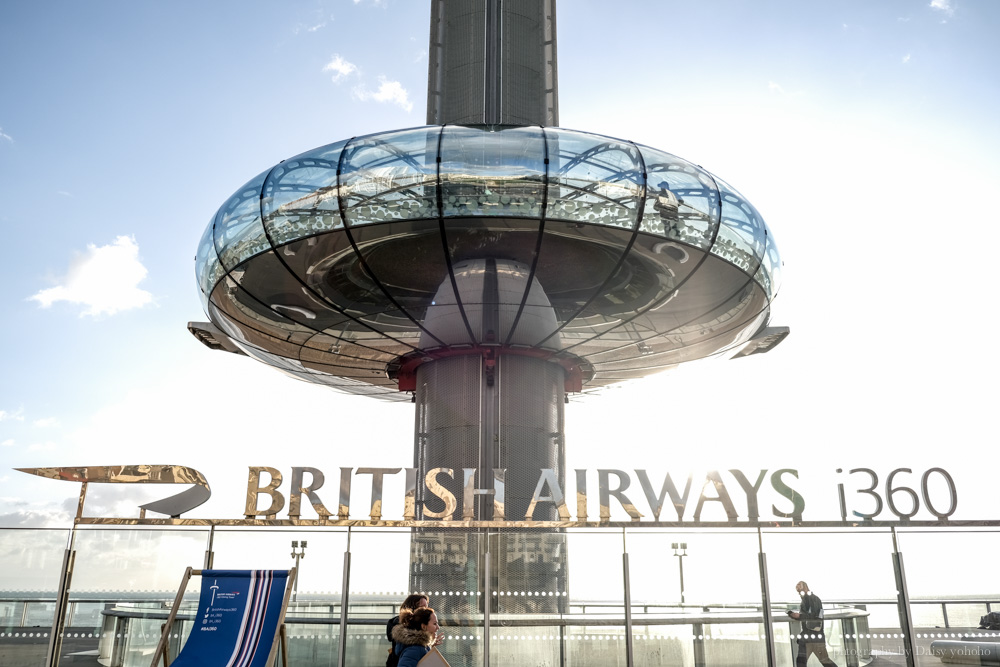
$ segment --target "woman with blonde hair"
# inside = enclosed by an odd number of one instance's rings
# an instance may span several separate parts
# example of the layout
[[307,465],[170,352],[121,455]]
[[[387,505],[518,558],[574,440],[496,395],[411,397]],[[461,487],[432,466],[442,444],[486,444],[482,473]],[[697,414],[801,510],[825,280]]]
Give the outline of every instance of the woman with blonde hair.
[[392,630],[392,637],[395,644],[395,652],[399,659],[397,667],[416,667],[417,663],[430,651],[433,646],[440,644],[443,637],[438,636],[439,630],[438,620],[434,610],[428,607],[422,607],[412,610],[402,610],[399,617],[401,622]]

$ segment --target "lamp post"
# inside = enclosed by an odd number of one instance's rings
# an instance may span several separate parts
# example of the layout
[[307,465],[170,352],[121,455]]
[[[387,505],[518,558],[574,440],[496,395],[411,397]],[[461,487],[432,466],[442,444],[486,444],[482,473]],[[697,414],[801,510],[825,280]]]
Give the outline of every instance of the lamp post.
[[301,541],[301,549],[299,549],[300,545],[300,541],[295,540],[291,541],[292,551],[291,555],[295,560],[296,575],[294,579],[292,600],[297,602],[297,589],[300,571],[300,559],[304,558],[307,545],[307,541],[305,540]]
[[673,555],[679,558],[680,591],[680,598],[682,606],[685,602],[683,564],[683,558],[688,555],[686,554],[687,545],[684,541],[680,543],[672,543]]

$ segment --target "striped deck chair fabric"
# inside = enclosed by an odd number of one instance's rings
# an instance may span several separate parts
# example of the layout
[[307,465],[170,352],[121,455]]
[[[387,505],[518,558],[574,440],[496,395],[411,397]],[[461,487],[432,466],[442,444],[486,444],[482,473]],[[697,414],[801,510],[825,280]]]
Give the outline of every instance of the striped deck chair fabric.
[[199,604],[190,634],[177,657],[169,662],[170,667],[266,667],[270,660],[287,604],[290,572],[265,570],[201,570],[202,583]]

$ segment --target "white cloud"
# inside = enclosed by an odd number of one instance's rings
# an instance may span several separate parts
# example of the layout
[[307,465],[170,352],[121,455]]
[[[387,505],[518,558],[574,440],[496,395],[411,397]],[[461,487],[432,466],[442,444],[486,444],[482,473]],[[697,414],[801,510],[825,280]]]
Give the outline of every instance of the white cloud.
[[88,243],[86,251],[72,261],[62,284],[40,291],[28,299],[39,302],[44,309],[59,301],[87,306],[80,316],[112,315],[120,311],[141,307],[153,301],[150,292],[137,288],[139,284],[149,273],[138,257],[138,246],[132,237],[118,236],[112,244],[98,247]]
[[942,11],[950,16],[955,12],[955,5],[952,0],[931,0],[929,7],[935,10]]
[[11,142],[13,142],[13,138],[9,135],[4,132],[1,126],[0,128],[0,140],[5,140]]
[[389,80],[381,76],[379,78],[379,87],[377,91],[372,91],[362,86],[355,88],[353,94],[355,98],[364,101],[373,100],[382,103],[392,103],[402,108],[409,113],[414,106],[408,97],[408,93],[398,81]]
[[785,92],[783,88],[777,83],[770,80],[768,84],[768,89],[770,92],[783,94]]
[[14,439],[9,438],[0,442],[0,447],[9,447],[14,445],[15,443]]
[[339,54],[335,54],[330,62],[324,66],[323,71],[330,71],[334,72],[332,78],[333,82],[338,83],[343,79],[357,72],[357,66],[343,59]]
[[13,412],[8,412],[4,410],[0,410],[0,421],[10,420],[23,421],[24,419],[24,411],[23,407]]
[[325,27],[327,25],[325,21],[321,23],[317,24],[310,27],[306,28],[307,32],[316,32],[321,29]]
[[[72,521],[72,513],[56,508],[34,509],[19,509],[0,515],[0,526],[7,526],[41,528],[63,528]],[[22,501],[20,504],[25,505]]]
[[33,423],[34,426],[41,428],[46,428],[58,426],[60,424],[59,420],[53,417],[49,417],[36,420]]
[[902,63],[906,64],[907,63],[909,62],[911,58],[911,54],[906,54],[902,59]]

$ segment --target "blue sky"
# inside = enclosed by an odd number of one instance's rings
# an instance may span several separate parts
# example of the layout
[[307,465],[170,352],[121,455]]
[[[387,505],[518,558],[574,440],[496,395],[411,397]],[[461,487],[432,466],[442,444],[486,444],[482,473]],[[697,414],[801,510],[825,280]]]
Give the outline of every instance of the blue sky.
[[[785,261],[784,285],[771,321],[792,327],[792,335],[769,355],[678,370],[575,403],[566,411],[570,467],[669,470],[798,468],[805,487],[830,488],[833,468],[946,468],[955,476],[964,518],[993,518],[974,501],[991,482],[977,462],[994,456],[995,306],[993,260],[1000,238],[992,196],[1000,179],[999,4],[968,0],[803,3],[798,1],[613,3],[563,0],[558,9],[561,126],[631,139],[693,160],[742,190],[769,222]],[[16,473],[13,467],[163,463],[193,466],[207,475],[216,493],[197,516],[239,518],[248,465],[319,467],[333,482],[338,466],[406,466],[412,451],[413,406],[385,404],[298,383],[244,358],[207,351],[184,328],[188,320],[204,320],[192,271],[196,243],[216,208],[247,179],[283,159],[334,140],[424,123],[429,2],[413,0],[318,2],[6,2],[0,9],[0,222],[8,252],[0,268],[0,378],[0,526],[67,525],[78,487]],[[135,516],[137,503],[165,494],[135,489],[91,488],[87,512]],[[814,518],[836,518],[825,490]]]

